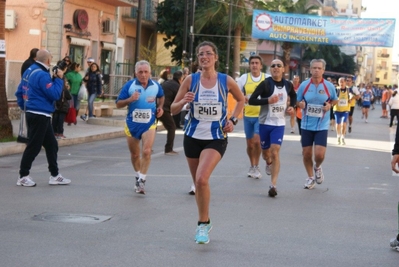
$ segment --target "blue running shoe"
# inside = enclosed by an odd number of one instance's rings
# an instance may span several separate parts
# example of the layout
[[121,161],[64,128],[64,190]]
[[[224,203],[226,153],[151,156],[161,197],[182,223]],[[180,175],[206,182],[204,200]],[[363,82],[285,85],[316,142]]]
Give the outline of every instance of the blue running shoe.
[[197,227],[196,231],[195,240],[197,244],[208,244],[210,240],[209,237],[209,232],[211,231],[212,227],[211,221],[209,224],[201,224],[198,226]]

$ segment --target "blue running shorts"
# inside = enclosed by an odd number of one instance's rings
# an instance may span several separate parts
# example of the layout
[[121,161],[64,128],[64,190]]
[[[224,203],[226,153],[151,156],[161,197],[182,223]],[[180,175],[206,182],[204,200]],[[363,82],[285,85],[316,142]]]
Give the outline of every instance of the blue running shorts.
[[327,145],[328,130],[315,131],[311,131],[302,129],[301,132],[301,139],[302,147],[314,146],[313,145],[313,144],[322,146],[326,147]]
[[264,150],[270,148],[271,144],[276,144],[281,146],[283,139],[284,134],[285,126],[274,126],[261,124],[260,126],[259,124],[259,132],[261,144],[261,148]]
[[336,111],[334,114],[336,122],[336,124],[339,124],[346,123],[348,118],[348,112],[340,112]]
[[244,116],[244,121],[243,119],[244,126],[244,130],[246,138],[246,139],[250,139],[253,138],[254,134],[260,135],[259,134],[259,121],[258,117],[248,117]]

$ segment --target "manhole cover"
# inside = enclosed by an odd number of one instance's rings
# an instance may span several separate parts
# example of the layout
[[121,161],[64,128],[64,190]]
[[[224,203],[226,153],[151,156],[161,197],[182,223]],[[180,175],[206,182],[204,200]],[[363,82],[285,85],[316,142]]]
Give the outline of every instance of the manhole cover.
[[92,224],[103,222],[111,219],[112,216],[95,215],[89,214],[76,214],[56,213],[44,213],[37,215],[33,216],[32,220],[41,221],[63,222],[69,223],[73,223]]

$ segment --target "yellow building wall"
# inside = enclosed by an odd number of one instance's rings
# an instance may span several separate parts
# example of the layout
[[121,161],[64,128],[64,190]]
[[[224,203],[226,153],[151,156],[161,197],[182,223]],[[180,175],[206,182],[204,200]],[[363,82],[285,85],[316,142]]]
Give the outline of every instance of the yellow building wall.
[[165,38],[165,35],[163,34],[158,34],[157,37],[157,46],[156,50],[157,54],[157,58],[156,61],[158,66],[173,66],[177,64],[171,62],[171,51],[173,48],[166,49],[164,46],[164,43],[163,38]]

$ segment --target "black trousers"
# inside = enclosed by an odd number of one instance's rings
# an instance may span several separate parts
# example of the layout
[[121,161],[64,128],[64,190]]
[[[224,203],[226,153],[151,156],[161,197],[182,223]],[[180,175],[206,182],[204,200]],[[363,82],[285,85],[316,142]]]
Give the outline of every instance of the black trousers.
[[52,122],[52,127],[55,134],[63,134],[64,132],[64,122],[66,115],[66,113],[58,111],[56,111],[53,113]]
[[173,150],[175,135],[176,127],[174,119],[170,112],[166,111],[165,111],[161,117],[158,119],[160,120],[167,131],[167,138],[164,152],[167,153],[172,151]]
[[179,114],[173,115],[173,119],[176,127],[177,129],[181,129],[181,125],[180,127],[181,121],[181,113],[177,113]]
[[392,127],[395,115],[396,116],[398,121],[399,119],[399,109],[391,109],[390,112],[390,122],[389,126]]
[[29,140],[23,154],[20,165],[20,172],[19,170],[20,177],[23,177],[29,175],[32,164],[36,157],[40,153],[42,145],[44,147],[47,159],[48,164],[48,168],[52,176],[57,176],[59,172],[57,161],[58,143],[54,135],[54,134],[51,122],[51,118],[43,115],[33,114],[35,113],[26,112],[26,118],[28,130],[28,136]]

